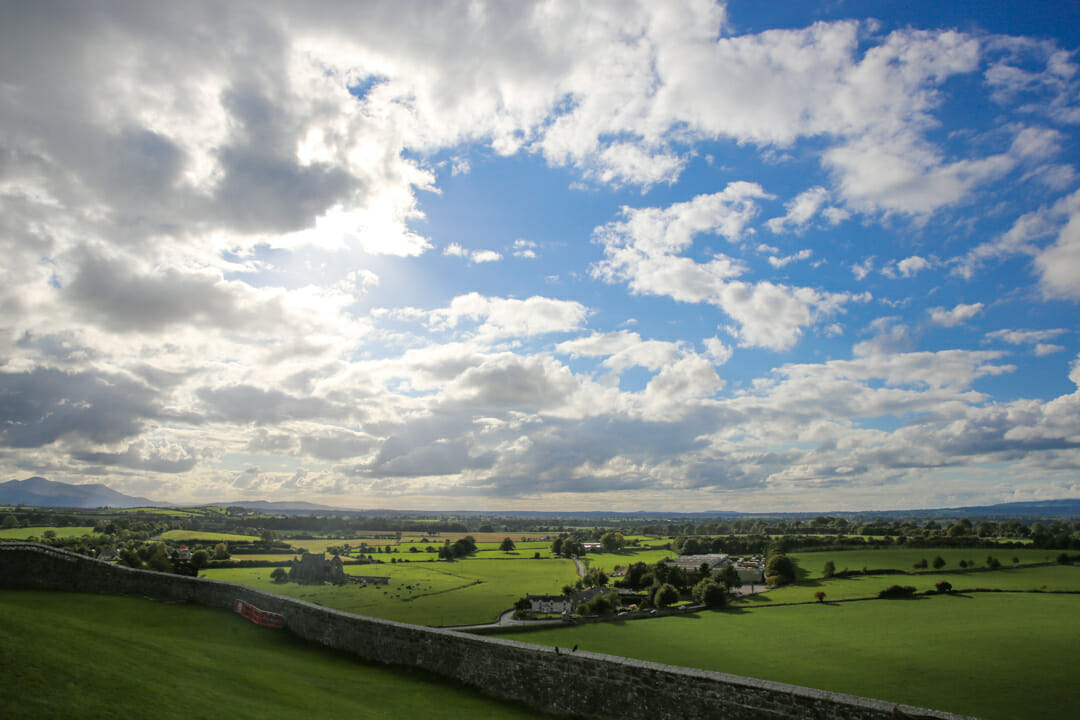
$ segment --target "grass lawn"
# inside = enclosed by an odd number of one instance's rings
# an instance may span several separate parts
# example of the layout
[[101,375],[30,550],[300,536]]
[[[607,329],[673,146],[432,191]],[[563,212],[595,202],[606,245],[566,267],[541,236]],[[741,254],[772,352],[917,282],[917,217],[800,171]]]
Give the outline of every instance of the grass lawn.
[[211,532],[187,530],[170,530],[160,535],[161,539],[178,542],[190,541],[213,542],[226,542],[230,541],[249,542],[255,542],[261,539],[255,536],[216,532]]
[[988,556],[994,556],[1004,565],[1011,565],[1014,557],[1018,558],[1021,564],[1047,562],[1054,562],[1061,550],[1043,550],[1028,548],[1015,549],[1009,548],[999,549],[964,549],[934,548],[928,549],[891,548],[812,552],[794,552],[788,554],[797,564],[800,570],[800,578],[821,578],[825,562],[832,560],[837,571],[869,569],[873,570],[892,569],[910,572],[914,570],[914,564],[922,559],[926,559],[929,565],[938,554],[947,562],[942,570],[954,570],[959,568],[959,563],[962,559],[976,566],[984,566]]
[[271,568],[210,569],[201,574],[207,578],[239,583],[353,613],[425,625],[437,626],[486,623],[492,621],[524,594],[558,593],[564,584],[574,582],[577,577],[573,563],[568,560],[521,559],[515,560],[473,558],[451,562],[403,562],[345,566],[350,575],[390,576],[389,585],[306,586],[293,583],[277,584],[270,579]]
[[879,591],[895,584],[913,586],[920,592],[933,589],[936,582],[946,579],[956,590],[969,589],[994,589],[1018,591],[1034,590],[1055,591],[1080,591],[1080,567],[1055,565],[1051,566],[1008,569],[962,573],[937,572],[914,575],[876,575],[803,581],[797,584],[782,587],[748,598],[747,603],[758,604],[813,601],[816,591],[825,591],[827,600],[836,600],[875,597]]
[[578,644],[581,649],[732,673],[940,709],[996,720],[1073,716],[1080,703],[1080,684],[1075,682],[1074,650],[1080,641],[1079,595],[979,594],[967,596],[938,596],[920,599],[746,609],[640,621],[591,624],[565,629],[538,631],[509,638],[565,647]]
[[225,717],[238,720],[333,718],[386,719],[414,717],[471,719],[481,717],[511,720],[547,717],[510,703],[494,700],[423,673],[368,664],[344,653],[325,650],[286,633],[257,627],[226,611],[193,606],[158,603],[146,599],[44,592],[0,591],[0,672],[5,689],[0,695],[0,715],[7,720],[118,718],[172,720]]
[[14,540],[35,537],[41,538],[46,531],[54,531],[57,538],[79,537],[94,534],[94,530],[92,526],[57,527],[49,526],[40,526],[38,527],[12,528],[0,530],[0,539],[9,539]]

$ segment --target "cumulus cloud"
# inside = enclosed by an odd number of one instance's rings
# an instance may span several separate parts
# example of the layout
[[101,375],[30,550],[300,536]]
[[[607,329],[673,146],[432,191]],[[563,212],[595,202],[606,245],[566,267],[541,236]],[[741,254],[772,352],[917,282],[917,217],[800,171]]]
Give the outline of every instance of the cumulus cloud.
[[793,262],[809,259],[813,253],[812,249],[806,248],[792,255],[783,257],[771,256],[768,259],[770,265],[775,268],[779,269]]
[[522,337],[575,330],[581,327],[588,314],[588,309],[580,303],[536,296],[522,300],[510,298],[489,298],[474,292],[454,298],[448,307],[431,311],[428,315],[430,323],[436,328],[456,328],[467,322],[480,322],[475,331],[482,337]]
[[502,259],[502,255],[496,251],[488,250],[468,250],[456,243],[450,243],[444,248],[443,255],[461,257],[475,264],[490,262],[495,262]]
[[893,266],[891,264],[882,269],[882,274],[894,278],[898,275],[907,278],[912,277],[924,270],[931,268],[933,265],[929,260],[917,255],[913,255],[899,261]]
[[1057,328],[1051,329],[1029,330],[1002,329],[989,332],[985,335],[988,339],[997,340],[1016,345],[1039,343],[1053,339],[1067,332],[1065,329]]
[[0,436],[6,446],[24,448],[42,447],[66,438],[80,439],[96,443],[115,443],[137,435],[152,421],[169,416],[156,392],[146,384],[121,374],[90,371],[66,372],[45,368],[36,368],[30,371],[0,373],[0,393],[5,398],[0,407]]
[[537,243],[521,238],[517,238],[513,243],[513,256],[525,259],[535,259],[537,256],[536,249]]
[[680,254],[690,248],[698,235],[714,234],[734,241],[741,237],[748,222],[757,212],[755,199],[769,197],[760,186],[749,183],[730,183],[724,191],[665,208],[622,209],[622,218],[596,229],[593,234],[604,249],[605,259],[593,266],[593,275],[610,283],[625,281],[634,293],[667,296],[682,302],[711,304],[717,306],[738,323],[738,333],[743,344],[779,350],[791,348],[807,328],[821,317],[838,311],[853,298],[845,293],[826,293],[809,288],[789,287],[766,281],[751,283],[735,279],[744,273],[744,268],[727,256],[717,253],[707,262],[699,262]]
[[[834,317],[870,296],[853,294],[823,270],[819,287],[798,287],[761,274],[810,259],[833,262],[847,218],[925,233],[935,213],[955,242],[990,237],[952,259],[872,248],[875,256],[832,263],[864,282],[874,271],[908,279],[941,265],[968,279],[993,260],[1028,257],[1045,299],[1070,302],[1080,297],[1080,193],[1057,199],[1075,184],[1069,128],[1078,118],[1076,61],[1052,42],[905,28],[885,33],[873,22],[844,21],[740,35],[720,2],[423,3],[386,4],[188,3],[181,5],[11,4],[0,27],[0,168],[0,461],[8,474],[32,467],[66,473],[183,476],[165,487],[180,500],[211,491],[408,495],[438,504],[450,497],[549,498],[634,490],[629,502],[702,502],[699,491],[885,484],[908,470],[1014,459],[1035,466],[1076,467],[1077,395],[992,404],[977,380],[1011,372],[996,353],[920,348],[914,318],[874,322],[847,362],[836,344],[812,349],[831,360],[747,369],[729,344],[787,352],[816,331],[833,338],[843,330]],[[627,203],[647,189],[652,206],[566,214],[567,223],[506,228],[500,249],[467,248],[437,235],[445,216],[424,216],[427,199],[464,188],[488,161],[563,168],[556,176],[580,197]],[[506,275],[488,287],[444,283],[430,271],[440,251],[475,264],[527,258],[561,293],[550,298]],[[728,147],[790,167],[805,189],[785,189],[783,216],[760,218],[778,199],[755,181],[702,187],[700,177],[756,179],[715,150]],[[954,87],[981,82],[1002,110],[989,132],[973,132],[948,118]],[[1028,347],[1049,368],[1070,348],[1059,330],[1005,330],[986,339]],[[965,204],[1003,178],[1026,191],[997,204],[994,218],[958,218]],[[986,308],[949,298],[929,311],[930,322],[954,328]],[[833,234],[810,248],[759,247],[753,258],[761,226],[775,233]],[[259,456],[242,470],[219,460],[236,452]],[[621,331],[624,308],[633,306],[641,332]],[[899,429],[880,430],[878,418],[903,419]],[[728,391],[717,367],[741,379]],[[669,316],[670,301],[699,307]],[[607,297],[616,285],[639,297]]]
[[942,307],[929,308],[928,312],[933,323],[945,327],[954,327],[964,323],[979,314],[984,307],[983,303],[976,303],[972,304],[959,304],[950,310]]
[[[825,187],[817,186],[797,195],[791,202],[785,204],[787,212],[784,216],[771,219],[765,225],[773,232],[779,234],[788,229],[799,231],[805,228],[818,213],[822,211],[829,198],[829,192]],[[842,211],[831,215],[826,219],[829,223],[834,225],[843,219]]]

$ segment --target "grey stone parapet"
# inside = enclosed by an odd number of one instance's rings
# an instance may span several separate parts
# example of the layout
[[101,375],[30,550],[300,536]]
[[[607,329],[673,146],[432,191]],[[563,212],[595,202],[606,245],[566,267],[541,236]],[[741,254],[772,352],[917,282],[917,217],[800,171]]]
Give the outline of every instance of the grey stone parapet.
[[515,641],[354,615],[237,584],[127,568],[36,543],[0,542],[0,588],[49,590],[140,596],[232,610],[237,599],[285,617],[285,628],[306,640],[355,654],[365,660],[426,670],[493,696],[514,700],[547,712],[601,720],[893,720],[910,717],[920,720],[976,720],[971,717],[723,673],[673,666],[584,651],[572,652]]

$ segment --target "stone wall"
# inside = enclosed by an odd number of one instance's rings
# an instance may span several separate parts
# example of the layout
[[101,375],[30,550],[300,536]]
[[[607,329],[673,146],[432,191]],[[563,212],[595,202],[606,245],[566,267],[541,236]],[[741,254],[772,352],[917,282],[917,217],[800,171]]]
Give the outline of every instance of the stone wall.
[[231,609],[237,598],[286,617],[286,628],[299,636],[322,645],[351,652],[367,660],[387,664],[421,668],[495,696],[516,700],[545,711],[588,718],[628,720],[821,720],[887,720],[903,717],[961,720],[961,716],[777,683],[586,652],[572,652],[511,641],[352,615],[235,584],[125,568],[33,543],[0,543],[0,588],[21,588],[132,595]]

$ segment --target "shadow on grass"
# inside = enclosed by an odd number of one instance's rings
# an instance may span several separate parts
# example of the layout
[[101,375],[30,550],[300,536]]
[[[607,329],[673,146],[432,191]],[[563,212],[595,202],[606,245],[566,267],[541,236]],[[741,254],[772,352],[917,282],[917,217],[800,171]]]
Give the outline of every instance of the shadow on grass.
[[741,602],[761,604],[773,602],[773,599],[764,593],[741,596],[734,602]]

